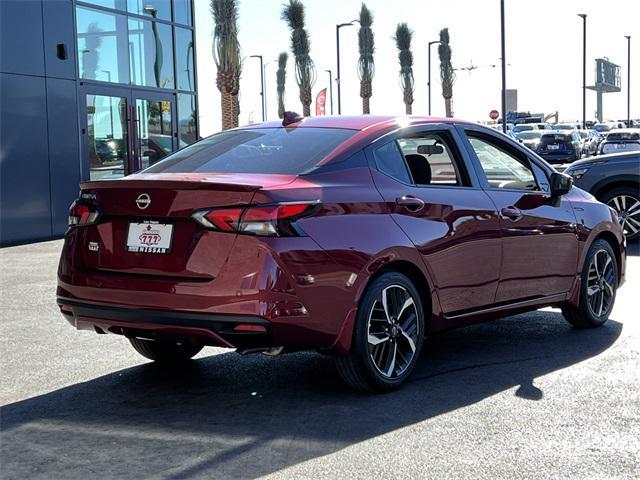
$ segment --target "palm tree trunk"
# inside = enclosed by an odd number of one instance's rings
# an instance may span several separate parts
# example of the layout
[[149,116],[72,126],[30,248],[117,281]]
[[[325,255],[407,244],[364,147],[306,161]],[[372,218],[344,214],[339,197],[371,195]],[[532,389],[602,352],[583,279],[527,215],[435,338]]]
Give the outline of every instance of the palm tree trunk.
[[306,103],[304,104],[303,105],[303,115],[304,117],[308,117],[311,115],[310,104]]
[[222,124],[222,130],[227,130],[234,127],[234,120],[233,122],[234,114],[233,97],[231,93],[221,92],[221,102]]
[[233,116],[232,120],[233,126],[232,128],[238,127],[239,125],[240,105],[239,101],[239,97],[237,94],[235,95],[232,94],[232,100]]
[[412,104],[408,103],[405,104],[406,108],[406,113],[407,115],[411,115],[412,113]]
[[447,118],[451,118],[453,116],[452,111],[452,103],[451,98],[445,98],[445,108],[446,116]]
[[370,98],[368,97],[363,97],[362,100],[362,104],[363,114],[370,114]]

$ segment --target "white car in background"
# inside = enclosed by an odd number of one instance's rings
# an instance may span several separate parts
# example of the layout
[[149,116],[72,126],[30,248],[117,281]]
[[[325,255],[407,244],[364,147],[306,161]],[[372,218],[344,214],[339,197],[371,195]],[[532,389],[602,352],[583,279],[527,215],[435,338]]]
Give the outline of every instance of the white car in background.
[[621,128],[619,129],[613,129],[609,131],[606,139],[602,142],[598,148],[598,153],[601,154],[618,153],[640,151],[640,128]]

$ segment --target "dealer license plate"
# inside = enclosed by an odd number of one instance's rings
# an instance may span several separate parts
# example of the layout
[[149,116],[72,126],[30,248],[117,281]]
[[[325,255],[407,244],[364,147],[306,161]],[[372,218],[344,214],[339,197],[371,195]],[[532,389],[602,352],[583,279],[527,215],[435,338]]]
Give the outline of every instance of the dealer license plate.
[[129,225],[126,248],[129,252],[152,253],[169,253],[171,249],[172,236],[173,230],[173,224],[166,224],[153,221],[146,221],[137,223],[131,222]]

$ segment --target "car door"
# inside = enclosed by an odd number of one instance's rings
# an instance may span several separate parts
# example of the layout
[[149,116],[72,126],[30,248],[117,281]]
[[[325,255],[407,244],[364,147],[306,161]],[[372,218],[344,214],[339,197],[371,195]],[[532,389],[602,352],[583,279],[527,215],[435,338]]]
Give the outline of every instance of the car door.
[[501,276],[495,301],[501,303],[567,293],[571,287],[577,271],[578,247],[576,220],[570,201],[562,197],[553,198],[549,193],[548,168],[517,146],[483,129],[468,127],[464,129],[469,150],[472,155],[475,167],[488,194],[493,201],[499,213],[502,233],[502,261]]
[[375,142],[367,151],[375,184],[391,212],[392,217],[420,252],[433,282],[444,314],[448,316],[489,305],[493,303],[498,284],[501,256],[500,223],[495,206],[479,184],[475,173],[466,166],[466,153],[456,144],[459,139],[454,127],[447,125],[431,125],[404,129]]

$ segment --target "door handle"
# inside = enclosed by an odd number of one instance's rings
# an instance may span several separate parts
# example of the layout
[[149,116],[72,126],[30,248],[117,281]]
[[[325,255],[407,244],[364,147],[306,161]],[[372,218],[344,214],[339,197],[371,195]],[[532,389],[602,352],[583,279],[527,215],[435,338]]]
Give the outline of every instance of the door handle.
[[512,220],[516,220],[522,217],[522,212],[518,209],[514,207],[504,207],[506,208],[502,208],[501,213],[502,216],[508,218]]
[[419,198],[411,195],[403,195],[403,196],[396,198],[396,204],[404,207],[412,212],[416,212],[421,210],[425,207],[425,202]]

